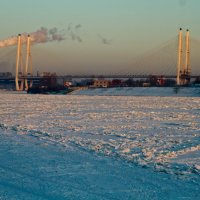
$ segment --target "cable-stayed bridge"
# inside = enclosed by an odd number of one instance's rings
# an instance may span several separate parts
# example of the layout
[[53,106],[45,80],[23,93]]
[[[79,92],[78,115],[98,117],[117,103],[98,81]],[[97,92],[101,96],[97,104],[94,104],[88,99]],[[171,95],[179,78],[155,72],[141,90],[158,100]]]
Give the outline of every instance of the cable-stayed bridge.
[[[74,79],[79,78],[81,79],[86,78],[111,78],[115,79],[126,78],[135,78],[144,79],[148,78],[153,75],[176,79],[177,85],[184,85],[190,82],[190,79],[199,77],[200,75],[198,53],[200,49],[200,41],[194,39],[189,36],[189,29],[183,32],[181,28],[178,35],[158,47],[140,56],[139,58],[133,59],[132,66],[124,67],[120,70],[113,69],[113,72],[95,73],[82,73],[70,74],[66,72],[65,74],[57,74],[58,77],[63,79],[68,78]],[[33,73],[34,67],[34,61],[32,66],[31,38],[31,35],[26,37],[18,35],[18,39],[16,36],[15,46],[9,47],[9,51],[5,48],[1,49],[0,56],[0,66],[7,65],[12,69],[6,70],[11,72],[16,75],[12,77],[0,77],[0,81],[10,81],[15,82],[16,90],[27,90],[34,82],[44,78]],[[25,44],[25,54],[23,54],[23,48],[22,43]],[[33,61],[38,58],[33,57]],[[8,62],[6,62],[6,58]]]

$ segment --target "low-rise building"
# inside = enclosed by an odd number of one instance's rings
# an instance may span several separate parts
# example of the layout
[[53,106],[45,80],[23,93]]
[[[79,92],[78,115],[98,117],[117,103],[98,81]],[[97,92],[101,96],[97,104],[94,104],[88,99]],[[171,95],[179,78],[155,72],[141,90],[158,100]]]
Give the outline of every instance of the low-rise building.
[[12,73],[10,72],[0,72],[0,77],[3,78],[11,78],[12,77]]
[[95,80],[93,86],[96,87],[102,88],[106,88],[110,86],[111,82],[110,80],[98,79],[100,80]]

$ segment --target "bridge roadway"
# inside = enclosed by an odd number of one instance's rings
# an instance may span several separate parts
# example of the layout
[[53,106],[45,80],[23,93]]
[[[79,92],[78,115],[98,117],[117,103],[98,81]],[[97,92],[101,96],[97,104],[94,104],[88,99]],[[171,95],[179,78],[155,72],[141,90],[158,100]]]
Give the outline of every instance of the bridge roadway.
[[[169,79],[169,78],[174,79],[176,78],[176,75],[67,75],[59,76],[58,74],[57,78],[60,78],[64,80],[67,79],[93,79],[97,78],[112,79],[126,79],[130,78],[137,79],[146,79],[151,77],[152,76],[163,77]],[[18,78],[21,79],[35,80],[38,81],[44,78],[45,77],[39,76],[30,76],[24,77],[26,76],[22,76]],[[0,77],[0,80],[1,82],[6,81],[15,81],[15,77]],[[200,77],[200,75],[191,75],[191,78],[196,78]]]

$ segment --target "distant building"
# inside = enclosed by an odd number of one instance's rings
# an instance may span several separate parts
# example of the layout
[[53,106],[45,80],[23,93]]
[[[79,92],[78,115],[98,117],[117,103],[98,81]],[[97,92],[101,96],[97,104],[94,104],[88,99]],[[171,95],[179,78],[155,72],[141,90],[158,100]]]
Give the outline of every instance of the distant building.
[[111,87],[120,87],[125,86],[124,80],[123,82],[121,79],[113,79],[111,83]]
[[66,87],[68,87],[72,86],[72,82],[70,81],[64,81],[63,85]]
[[149,81],[151,86],[165,86],[165,77],[164,76],[160,76],[152,75],[151,77],[150,75]]
[[142,86],[145,87],[150,87],[151,86],[150,83],[148,83],[144,82]]
[[0,77],[3,78],[8,78],[12,77],[12,73],[10,72],[0,72]]
[[15,87],[15,85],[14,81],[11,80],[12,76],[13,77],[11,72],[0,72],[0,80],[1,78],[0,83],[0,89],[6,89],[11,90],[12,88],[12,91]]
[[160,86],[164,86],[165,84],[165,78],[166,77],[163,76],[159,77],[157,81],[158,81],[158,85]]
[[40,77],[42,77],[41,81],[40,81],[39,85],[48,86],[54,87],[55,86],[58,84],[57,81],[57,77],[56,73],[46,72],[42,72],[41,74],[40,72]]
[[44,77],[56,77],[57,76],[55,72],[54,73],[48,72],[43,72],[39,74],[39,76]]
[[95,80],[93,86],[99,88],[105,88],[110,87],[111,83],[112,82],[108,80],[104,80],[103,79],[99,80]]

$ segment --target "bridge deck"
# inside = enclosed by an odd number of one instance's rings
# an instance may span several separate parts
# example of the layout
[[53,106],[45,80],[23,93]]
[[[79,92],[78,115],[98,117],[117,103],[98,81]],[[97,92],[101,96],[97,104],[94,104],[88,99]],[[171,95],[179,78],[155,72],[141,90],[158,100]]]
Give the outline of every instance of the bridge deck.
[[[138,78],[145,79],[150,77],[155,75],[64,75],[65,76],[57,76],[57,78],[65,79],[68,78],[74,79],[95,78],[108,78],[115,79],[132,78]],[[44,78],[45,77],[33,76],[27,76],[29,77],[22,76],[24,77],[19,77],[19,79],[37,80],[40,80]],[[0,81],[14,81],[15,79],[15,77],[0,77]],[[176,78],[176,75],[156,75],[154,76],[168,78],[172,78],[172,79]],[[189,77],[193,78],[197,78],[200,77],[200,75],[192,75]]]

